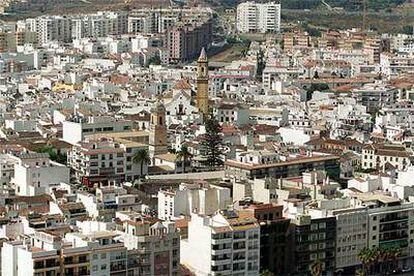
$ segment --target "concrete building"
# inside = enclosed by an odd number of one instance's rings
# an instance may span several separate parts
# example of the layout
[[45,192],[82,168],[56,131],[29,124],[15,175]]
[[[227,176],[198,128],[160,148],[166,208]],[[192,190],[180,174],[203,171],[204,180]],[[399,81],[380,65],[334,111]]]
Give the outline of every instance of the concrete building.
[[247,178],[251,179],[256,178],[272,177],[277,178],[299,176],[304,172],[308,170],[326,170],[329,176],[335,179],[339,177],[339,157],[331,155],[315,155],[311,156],[298,156],[289,160],[273,162],[257,163],[253,163],[249,161],[229,159],[225,162],[226,173],[234,176],[238,178]]
[[195,25],[176,25],[173,27],[168,29],[166,35],[166,43],[165,45],[169,51],[170,62],[175,63],[179,63],[189,61],[197,57],[203,47],[208,48],[212,41],[212,24],[211,20],[207,20],[209,21],[203,23],[199,23]]
[[236,20],[237,24],[237,31],[242,33],[257,32],[261,33],[276,32],[280,32],[281,4],[275,2],[261,3],[249,2],[245,2],[237,5],[237,16]]
[[289,232],[290,221],[291,220],[283,217],[283,206],[281,205],[254,203],[244,202],[239,202],[241,208],[237,211],[240,217],[253,217],[257,219],[260,225],[260,265],[262,272],[267,270],[277,275],[289,274],[289,254],[292,243],[291,236]]
[[386,248],[397,248],[401,250],[401,254],[398,260],[402,267],[410,267],[414,264],[412,258],[414,250],[414,226],[408,222],[413,218],[412,207],[413,209],[413,203],[404,204],[400,204],[399,200],[394,198],[386,198],[384,197],[379,200],[381,208],[375,208],[368,211],[368,246],[371,248],[375,247]]
[[13,241],[5,243],[2,249],[2,270],[5,275],[15,276],[32,275],[122,275],[126,275],[127,263],[127,250],[122,243],[115,239],[117,235],[111,231],[96,231],[88,234],[76,233],[67,233],[64,239],[44,231],[38,231],[29,237],[29,242]]
[[358,257],[359,252],[368,246],[368,215],[365,207],[358,208],[353,208],[338,210],[332,210],[332,215],[336,216],[336,243],[335,266],[336,271],[341,271],[345,274],[351,274],[355,273],[355,269],[361,263]]
[[211,215],[218,210],[226,208],[230,204],[232,203],[230,195],[230,189],[206,184],[194,185],[186,184],[182,183],[178,190],[160,190],[158,193],[158,218],[165,220],[172,220],[180,218],[182,216],[189,217],[193,211],[204,215]]
[[362,165],[362,169],[375,169],[382,170],[391,166],[399,170],[406,170],[411,163],[412,153],[402,146],[394,145],[371,144],[364,147],[362,151],[362,159],[361,163]]
[[128,250],[128,271],[129,275],[170,275],[172,276],[179,275],[180,253],[180,238],[173,222],[161,222],[155,219],[143,217],[136,213],[126,212],[119,217],[123,222],[123,230],[125,234],[122,235],[124,243]]
[[19,162],[14,165],[14,177],[11,182],[15,185],[16,193],[17,195],[28,196],[33,196],[48,193],[50,188],[58,185],[62,182],[65,183],[69,183],[69,168],[62,164],[49,160],[49,154],[33,153],[19,155]]
[[312,217],[311,215],[297,213],[292,220],[295,243],[293,250],[293,259],[292,266],[290,271],[299,274],[305,274],[310,270],[310,266],[314,261],[319,260],[323,265],[323,271],[328,271],[333,272],[335,267],[335,243],[336,217]]
[[99,182],[104,183],[114,182],[119,183],[123,181],[132,181],[147,173],[148,167],[147,163],[139,164],[133,162],[133,157],[135,153],[142,149],[148,150],[148,146],[145,144],[124,139],[119,139],[108,136],[104,136],[95,138],[91,137],[73,146],[72,150],[68,153],[68,164],[74,171],[74,176],[76,180],[89,186]]
[[11,155],[5,154],[1,154],[0,157],[0,190],[2,193],[4,189],[7,188],[10,182],[14,176],[14,167],[19,161],[19,159]]
[[188,224],[188,239],[181,239],[181,262],[198,275],[258,275],[260,267],[260,227],[255,218],[241,218],[233,211],[223,211],[211,216],[207,216],[192,213],[191,220]]
[[85,136],[97,133],[106,133],[128,131],[132,130],[133,122],[124,120],[118,120],[112,117],[107,116],[82,118],[77,116],[73,116],[75,117],[69,119],[62,122],[63,134],[63,139],[64,141],[74,145],[83,140]]

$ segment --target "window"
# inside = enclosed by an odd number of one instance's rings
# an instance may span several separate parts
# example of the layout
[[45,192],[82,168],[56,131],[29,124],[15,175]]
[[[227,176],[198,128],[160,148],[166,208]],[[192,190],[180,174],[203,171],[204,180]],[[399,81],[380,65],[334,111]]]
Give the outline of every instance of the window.
[[101,255],[101,259],[106,259],[106,253],[102,253]]

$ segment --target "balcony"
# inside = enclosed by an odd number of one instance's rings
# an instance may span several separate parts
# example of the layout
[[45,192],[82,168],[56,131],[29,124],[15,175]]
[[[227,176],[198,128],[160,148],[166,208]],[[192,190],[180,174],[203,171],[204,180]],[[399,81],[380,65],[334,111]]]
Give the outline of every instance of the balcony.
[[212,271],[211,274],[213,276],[221,276],[228,275],[232,275],[232,271],[230,270],[224,270],[222,271]]
[[233,246],[233,250],[244,250],[246,249],[246,245],[245,242],[241,242],[237,243],[234,243]]
[[236,240],[242,239],[246,239],[246,237],[245,233],[241,234],[234,234],[234,235],[233,239]]
[[220,266],[230,264],[230,258],[227,259],[216,260],[212,260],[211,262],[212,266]]
[[212,255],[216,255],[231,254],[232,250],[231,248],[226,248],[224,249],[212,249],[212,252],[211,250]]
[[115,174],[115,168],[113,167],[109,167],[111,168],[102,168],[98,171],[100,171],[100,175],[111,175]]
[[245,259],[245,255],[234,255],[233,258],[233,262],[243,261],[244,263]]
[[213,245],[222,244],[231,244],[232,242],[232,238],[226,238],[222,239],[212,239],[212,243]]
[[111,273],[114,272],[119,271],[123,271],[127,268],[126,267],[125,265],[112,265],[111,263],[110,269]]

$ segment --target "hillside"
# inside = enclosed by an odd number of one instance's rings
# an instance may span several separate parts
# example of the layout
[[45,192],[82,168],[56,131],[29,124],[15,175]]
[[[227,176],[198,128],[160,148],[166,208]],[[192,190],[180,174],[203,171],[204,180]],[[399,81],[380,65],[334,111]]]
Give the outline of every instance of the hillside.
[[[290,9],[314,9],[319,7],[323,5],[321,0],[282,0],[282,4],[283,8]],[[367,8],[369,9],[379,11],[377,10],[391,9],[396,7],[399,5],[404,4],[408,0],[367,0]],[[336,7],[351,11],[362,10],[362,0],[324,0],[332,7]]]

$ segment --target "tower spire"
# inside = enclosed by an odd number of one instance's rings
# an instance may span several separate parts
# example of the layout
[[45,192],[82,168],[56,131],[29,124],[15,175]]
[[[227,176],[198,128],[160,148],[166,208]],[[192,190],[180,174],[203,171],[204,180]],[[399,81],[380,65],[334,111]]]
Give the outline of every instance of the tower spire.
[[198,59],[198,62],[207,62],[208,60],[206,52],[204,46],[201,51],[200,55]]

